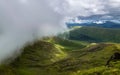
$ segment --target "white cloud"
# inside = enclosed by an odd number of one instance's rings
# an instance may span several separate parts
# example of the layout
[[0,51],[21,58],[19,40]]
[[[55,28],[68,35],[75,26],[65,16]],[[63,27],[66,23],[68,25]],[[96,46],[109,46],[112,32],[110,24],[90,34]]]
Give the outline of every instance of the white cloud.
[[61,22],[63,18],[64,17],[54,11],[49,7],[49,3],[45,2],[48,0],[43,1],[45,0],[0,0],[0,62],[8,57],[11,57],[15,51],[19,52],[19,48],[20,50],[25,45],[30,42],[32,42],[41,38],[42,37],[47,36],[56,35],[63,32],[67,29],[66,25]]
[[27,0],[18,0],[22,3],[27,3],[29,1]]
[[118,18],[120,17],[115,15],[119,15],[120,11],[120,0],[55,0],[54,3],[52,1],[53,7],[54,9],[61,14],[65,15],[66,16],[79,16],[77,15],[82,16],[86,16],[86,17],[94,15],[100,15],[107,16],[105,15],[110,16],[112,17],[115,18],[117,17]]

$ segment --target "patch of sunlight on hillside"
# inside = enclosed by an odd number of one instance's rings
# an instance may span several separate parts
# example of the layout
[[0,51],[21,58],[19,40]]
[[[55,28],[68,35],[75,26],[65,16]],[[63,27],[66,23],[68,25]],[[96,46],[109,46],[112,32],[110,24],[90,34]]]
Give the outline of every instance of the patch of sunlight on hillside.
[[53,42],[53,38],[50,38],[45,41],[47,42],[51,42],[49,43]]
[[88,45],[87,46],[87,47],[94,46],[98,44],[96,43],[92,43]]
[[55,55],[56,58],[50,60],[54,62],[54,61],[58,61],[63,59],[66,58],[67,58],[67,53],[66,53],[63,51],[61,50],[65,48],[64,47],[60,45],[56,44],[54,45],[57,50],[57,53]]
[[116,46],[119,50],[120,48],[120,44],[116,44]]
[[64,47],[58,44],[55,44],[55,47],[60,50],[63,49],[64,49]]
[[81,26],[75,26],[72,28],[77,29],[83,27]]
[[74,26],[68,30],[71,31],[77,29],[82,28],[82,26]]

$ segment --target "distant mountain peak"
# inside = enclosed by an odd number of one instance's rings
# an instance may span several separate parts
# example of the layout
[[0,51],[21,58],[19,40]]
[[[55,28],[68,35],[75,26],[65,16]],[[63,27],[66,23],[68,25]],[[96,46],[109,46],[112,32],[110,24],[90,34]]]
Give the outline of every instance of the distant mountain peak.
[[77,21],[65,23],[69,26],[67,27],[78,26],[92,26],[106,28],[120,28],[120,22],[115,20],[109,20],[111,21],[103,20],[81,20],[79,21],[78,19]]

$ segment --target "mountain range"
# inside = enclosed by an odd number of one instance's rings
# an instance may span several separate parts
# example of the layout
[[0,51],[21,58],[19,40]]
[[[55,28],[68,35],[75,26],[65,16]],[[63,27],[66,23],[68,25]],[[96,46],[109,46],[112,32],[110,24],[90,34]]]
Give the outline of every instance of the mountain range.
[[[0,65],[0,75],[49,75],[47,74],[52,75],[119,75],[120,73],[120,33],[120,29],[118,28],[114,28],[116,29],[111,28],[93,27],[84,26],[86,27],[81,27],[75,26],[77,27],[72,27],[72,29],[70,29],[69,36],[69,38],[63,38],[54,36],[52,37],[44,37],[43,39],[39,40],[32,44],[30,44],[24,47],[21,52],[23,52],[19,56],[13,59],[5,60],[3,64]],[[10,62],[6,64],[7,61],[12,61]]]
[[102,22],[98,21],[99,22],[95,21],[97,22],[93,22],[79,23],[67,23],[68,27],[79,26],[85,26],[92,27],[92,26],[96,27],[109,28],[120,28],[120,23],[117,23],[109,21]]

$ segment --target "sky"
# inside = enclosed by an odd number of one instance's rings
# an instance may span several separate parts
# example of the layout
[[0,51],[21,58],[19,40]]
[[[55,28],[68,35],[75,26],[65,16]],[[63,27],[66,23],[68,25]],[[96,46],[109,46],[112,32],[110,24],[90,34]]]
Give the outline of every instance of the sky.
[[55,0],[53,3],[53,7],[55,10],[56,11],[60,13],[60,14],[64,14],[64,16],[66,16],[70,18],[76,17],[79,16],[81,17],[79,17],[82,21],[83,19],[86,20],[90,20],[90,19],[94,20],[98,19],[96,20],[113,20],[117,22],[119,21],[120,23],[120,0],[59,0],[61,1]]
[[76,16],[74,15],[79,16],[77,15],[87,17],[89,16],[96,15],[103,15],[102,19],[103,18],[117,18],[115,19],[119,18],[120,8],[120,0],[59,0],[61,1],[55,0],[53,4],[53,7],[55,7],[54,9],[58,12],[64,14],[66,17],[66,15],[71,16]]
[[82,18],[88,19],[88,17],[93,17],[94,21],[96,18],[94,17],[100,16],[99,19],[105,19],[109,20],[110,19],[114,19],[115,21],[119,21],[120,17],[119,12],[120,14],[120,0],[0,0],[0,62],[1,62],[9,57],[11,57],[15,54],[13,53],[17,53],[21,52],[21,50],[26,44],[31,43],[43,37],[48,36],[57,35],[57,34],[65,32],[68,29],[66,25],[65,26],[65,22],[69,21],[69,19],[79,16]]

